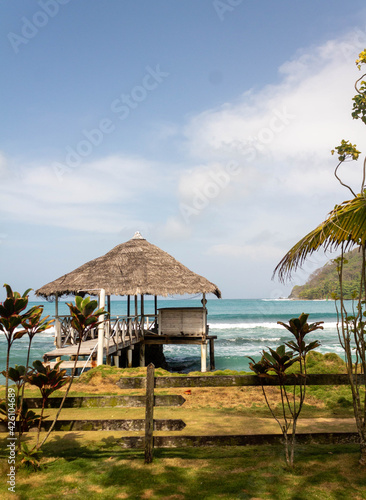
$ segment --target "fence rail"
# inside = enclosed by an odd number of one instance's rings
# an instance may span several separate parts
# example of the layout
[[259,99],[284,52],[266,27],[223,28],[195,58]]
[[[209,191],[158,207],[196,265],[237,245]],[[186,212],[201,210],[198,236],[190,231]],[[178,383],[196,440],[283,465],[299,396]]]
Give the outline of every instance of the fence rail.
[[[275,386],[279,385],[279,380],[277,376],[261,378],[256,375],[221,376],[215,375],[209,376],[188,376],[158,377],[154,379],[154,388],[200,387],[209,387],[262,386]],[[347,374],[310,374],[306,376],[306,385],[349,385],[349,378]],[[146,388],[146,378],[135,378],[123,377],[116,383],[120,388],[127,389],[142,389]],[[300,381],[299,377],[295,375],[287,375],[288,386]],[[360,383],[365,384],[366,377],[363,373],[357,376]]]
[[[146,407],[146,396],[141,395],[131,396],[117,395],[115,396],[83,396],[67,397],[63,406],[63,408],[91,408],[114,407],[118,408],[125,407]],[[185,398],[180,395],[154,395],[154,406],[180,406],[185,402]],[[24,398],[29,408],[42,408],[42,398]],[[48,399],[45,408],[59,408],[61,402],[63,398],[61,397],[52,397]]]
[[[154,395],[154,388],[201,387],[218,387],[271,386],[279,385],[278,377],[271,377],[261,378],[255,375],[221,376],[195,376],[155,377],[154,372],[154,365],[150,364],[147,369],[147,376],[142,378],[123,377],[117,382],[118,386],[124,389],[146,389],[146,396],[104,396],[68,397],[64,406],[68,408],[120,406],[145,407],[145,419],[125,420],[77,420],[59,421],[55,429],[68,431],[109,430],[145,430],[145,436],[121,437],[118,441],[123,448],[145,448],[145,462],[150,463],[153,459],[153,448],[182,447],[191,446],[195,447],[208,446],[241,446],[278,444],[283,442],[283,436],[279,434],[221,435],[212,436],[208,435],[192,436],[186,435],[154,436],[154,431],[159,430],[180,431],[186,426],[182,420],[154,420],[154,406],[180,406],[186,400],[180,395]],[[358,432],[321,432],[319,433],[300,433],[296,435],[297,442],[304,444],[312,443],[321,444],[338,444],[359,443]],[[306,377],[306,385],[328,385],[333,386],[349,384],[348,374],[311,374]],[[26,398],[29,407],[39,408],[41,403],[40,398]],[[56,408],[62,398],[50,398],[48,402],[48,408]],[[288,385],[299,382],[299,378],[294,375],[288,375]],[[357,375],[359,383],[365,384],[366,379],[365,375]],[[44,427],[48,426],[48,421]]]
[[[153,412],[154,388],[196,387],[215,387],[272,386],[276,386],[280,384],[278,377],[274,376],[260,377],[256,375],[228,376],[199,376],[154,377],[154,367],[151,363],[147,368],[147,375],[145,379],[127,378],[121,378],[116,384],[122,388],[146,388],[145,436],[143,441],[136,439],[125,438],[121,439],[121,446],[139,447],[145,447],[145,463],[151,463],[153,459],[153,451],[154,447],[160,448],[171,447],[198,446],[242,446],[264,444],[275,444],[283,442],[283,436],[278,434],[256,435],[210,436],[153,436]],[[304,443],[335,444],[357,443],[359,438],[357,433],[345,433],[311,433],[297,434],[297,440]],[[348,374],[312,374],[306,376],[306,385],[349,385],[349,379]],[[289,375],[287,378],[289,385],[298,384],[300,380],[298,375]],[[357,375],[359,382],[365,384],[366,375]]]
[[[153,448],[173,448],[196,447],[246,446],[275,445],[283,445],[283,438],[282,434],[250,434],[246,435],[220,435],[208,436],[204,435],[198,436],[191,436],[187,435],[179,436],[154,436],[153,441]],[[344,432],[322,433],[318,433],[296,433],[296,440],[298,444],[317,444],[324,445],[347,444],[359,444],[359,435],[355,432]],[[119,444],[124,448],[130,448],[145,449],[145,436],[124,436],[119,439]]]

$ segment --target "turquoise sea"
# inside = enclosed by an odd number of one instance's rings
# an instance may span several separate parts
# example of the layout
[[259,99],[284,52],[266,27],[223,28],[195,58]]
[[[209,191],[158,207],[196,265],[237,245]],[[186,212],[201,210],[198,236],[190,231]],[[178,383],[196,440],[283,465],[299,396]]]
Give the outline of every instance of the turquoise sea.
[[[248,356],[259,357],[262,350],[268,347],[275,347],[291,339],[291,334],[283,327],[277,324],[277,321],[288,322],[290,318],[297,317],[303,312],[310,314],[308,322],[324,321],[324,330],[318,330],[309,336],[309,340],[321,340],[321,346],[318,350],[322,353],[334,352],[342,356],[342,349],[339,344],[336,326],[336,309],[333,301],[297,301],[282,299],[236,299],[232,300],[211,298],[207,301],[209,333],[218,337],[215,343],[215,355],[216,369],[248,370]],[[164,351],[170,370],[186,372],[200,369],[200,346],[164,346]],[[32,344],[31,359],[42,359],[43,353],[54,348],[54,330],[35,336]],[[12,344],[11,364],[25,364],[28,337],[26,336]],[[166,299],[158,300],[158,307],[194,307],[201,306],[200,298],[182,300]],[[126,315],[126,300],[111,300],[111,315]],[[1,370],[5,369],[6,342],[4,337],[0,334],[0,364]],[[54,315],[54,302],[30,302],[30,305],[43,304],[45,314]],[[154,304],[152,300],[145,300],[145,314],[153,314]],[[65,302],[59,302],[59,314],[68,314],[68,308]]]

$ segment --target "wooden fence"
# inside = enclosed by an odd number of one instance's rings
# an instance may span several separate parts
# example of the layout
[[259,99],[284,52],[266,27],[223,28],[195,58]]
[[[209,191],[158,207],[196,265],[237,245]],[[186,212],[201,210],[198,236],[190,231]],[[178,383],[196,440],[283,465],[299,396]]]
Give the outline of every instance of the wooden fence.
[[[193,376],[155,377],[154,370],[154,365],[150,364],[147,369],[147,377],[123,377],[116,384],[122,389],[146,389],[146,396],[108,396],[68,397],[65,403],[64,408],[97,407],[145,407],[145,419],[75,420],[59,420],[54,430],[63,431],[121,430],[145,430],[144,436],[121,437],[119,442],[123,448],[145,448],[145,463],[152,462],[154,448],[217,446],[237,446],[278,444],[283,442],[283,434],[193,436],[185,435],[153,436],[154,431],[178,431],[185,428],[185,423],[179,419],[154,420],[154,406],[181,406],[185,400],[181,395],[154,395],[154,388],[219,387],[271,386],[279,385],[278,379],[272,378],[261,379],[255,375],[221,376]],[[298,443],[336,444],[357,443],[359,439],[357,432],[325,432],[320,433],[298,433],[296,438]],[[327,374],[315,375],[306,376],[306,385],[349,385],[348,374]],[[39,408],[42,400],[38,398],[27,398],[28,407]],[[48,404],[50,408],[59,406],[61,398],[50,398]],[[290,375],[288,379],[288,386],[298,382],[298,377]],[[365,384],[366,375],[358,375],[359,383]],[[50,422],[44,422],[44,429],[49,428]]]

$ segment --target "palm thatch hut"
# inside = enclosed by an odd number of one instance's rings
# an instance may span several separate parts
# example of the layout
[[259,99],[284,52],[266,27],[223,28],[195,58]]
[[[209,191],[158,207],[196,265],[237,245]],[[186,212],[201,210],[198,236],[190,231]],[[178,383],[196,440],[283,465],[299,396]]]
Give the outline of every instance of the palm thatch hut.
[[206,279],[190,270],[170,255],[156,246],[150,243],[137,232],[132,239],[115,247],[105,255],[89,261],[73,271],[43,286],[35,291],[36,295],[48,298],[70,294],[87,293],[93,295],[99,295],[101,289],[105,290],[105,295],[129,296],[146,295],[161,296],[203,293],[212,293],[221,299],[221,293],[217,286]]
[[[64,295],[73,295],[82,294],[99,295],[100,307],[105,306],[105,296],[108,296],[108,308],[110,313],[110,295],[127,296],[127,316],[130,316],[130,297],[135,296],[135,314],[137,317],[137,298],[140,294],[141,314],[142,321],[144,317],[144,295],[152,295],[155,299],[155,317],[157,317],[157,296],[181,295],[202,293],[203,310],[206,315],[205,294],[212,293],[221,299],[221,293],[217,286],[203,277],[193,272],[167,253],[156,246],[150,243],[137,232],[132,239],[117,246],[104,255],[88,262],[69,273],[39,288],[35,293],[47,299],[56,298],[56,346],[61,348],[61,339],[60,326],[58,320],[58,298]],[[103,334],[98,346],[98,365],[103,363]],[[201,358],[205,364],[205,354],[202,350]],[[207,329],[205,324],[205,331],[203,336],[207,338]],[[168,341],[172,344],[172,334]],[[158,343],[150,338],[150,343]],[[145,363],[143,354],[141,362]]]

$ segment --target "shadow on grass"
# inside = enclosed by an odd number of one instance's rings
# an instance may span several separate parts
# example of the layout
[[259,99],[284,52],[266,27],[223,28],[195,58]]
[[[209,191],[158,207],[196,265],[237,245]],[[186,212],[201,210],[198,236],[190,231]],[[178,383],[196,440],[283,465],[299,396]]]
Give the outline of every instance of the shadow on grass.
[[[155,451],[154,465],[137,467],[131,477],[131,470],[115,465],[103,474],[100,485],[107,487],[125,484],[124,490],[130,498],[140,498],[143,493],[154,498],[215,499],[219,498],[234,499],[269,498],[275,500],[293,499],[304,500],[311,498],[337,499],[366,498],[366,477],[357,465],[358,453],[358,446],[334,447],[306,447],[299,448],[296,467],[291,470],[285,466],[282,447],[272,445],[271,447],[192,449],[161,449]],[[358,496],[357,492],[363,492],[363,496]]]
[[[358,465],[359,449],[358,445],[326,446],[314,445],[298,446],[296,454],[296,465],[292,471],[285,466],[283,446],[219,447],[205,448],[155,449],[154,454],[154,463],[145,466],[143,450],[123,449],[118,445],[118,438],[107,437],[98,442],[84,441],[79,433],[68,433],[62,436],[54,436],[44,447],[44,468],[36,473],[20,470],[18,476],[17,493],[19,499],[39,500],[63,496],[74,499],[107,499],[116,498],[137,499],[141,498],[183,500],[233,500],[240,499],[307,500],[312,497],[327,500],[366,499],[366,475]],[[2,457],[6,455],[2,445]]]

